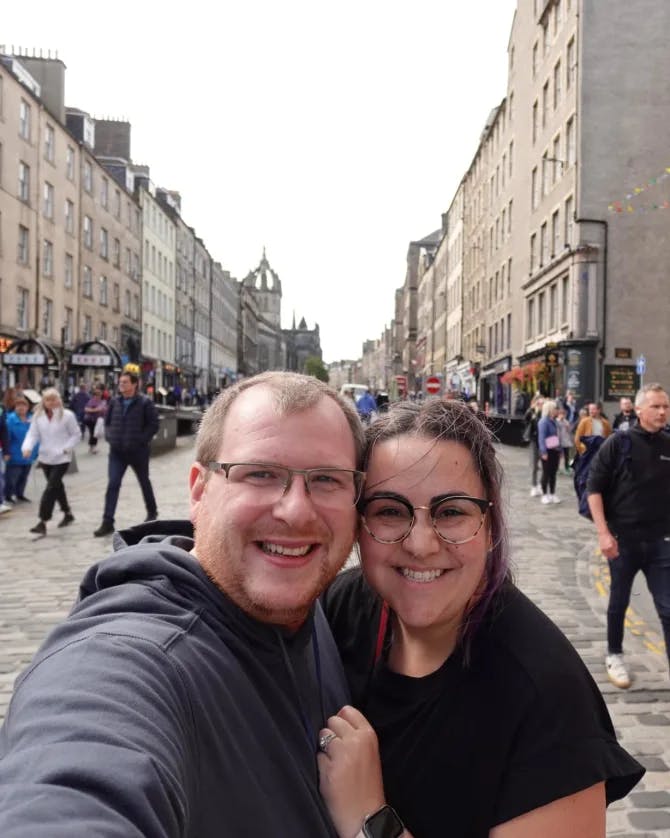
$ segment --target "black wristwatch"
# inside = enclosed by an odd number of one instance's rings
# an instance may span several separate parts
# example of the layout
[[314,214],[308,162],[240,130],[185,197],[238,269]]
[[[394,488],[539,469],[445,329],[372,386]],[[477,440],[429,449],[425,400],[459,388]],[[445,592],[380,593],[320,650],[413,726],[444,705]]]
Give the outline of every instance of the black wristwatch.
[[399,838],[405,830],[404,825],[398,815],[392,807],[388,805],[384,805],[374,813],[365,817],[363,823],[361,833],[366,838]]

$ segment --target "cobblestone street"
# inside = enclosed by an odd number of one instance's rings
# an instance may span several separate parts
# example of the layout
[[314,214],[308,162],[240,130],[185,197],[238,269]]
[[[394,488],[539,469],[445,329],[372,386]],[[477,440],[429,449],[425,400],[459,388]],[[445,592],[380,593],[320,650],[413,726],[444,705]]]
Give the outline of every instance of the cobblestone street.
[[[605,675],[605,618],[608,579],[607,566],[597,552],[592,524],[578,517],[571,479],[561,475],[557,489],[564,503],[542,507],[538,498],[528,498],[527,451],[503,446],[501,453],[507,476],[507,499],[512,527],[512,553],[518,585],[559,625],[583,658],[605,696],[621,742],[648,770],[644,779],[626,800],[613,805],[608,812],[608,836],[670,836],[670,681],[659,622],[649,605],[647,593],[635,595],[625,639],[626,656],[636,680],[627,692],[615,689]],[[70,528],[56,528],[60,514],[49,524],[47,537],[36,540],[27,530],[36,522],[37,504],[44,483],[41,472],[31,475],[26,491],[33,503],[23,504],[0,518],[0,535],[3,545],[0,560],[0,719],[5,713],[15,677],[26,665],[49,628],[66,614],[75,599],[79,581],[88,565],[105,557],[111,546],[111,538],[95,539],[91,533],[100,523],[106,479],[106,444],[102,443],[99,455],[91,456],[82,443],[77,452],[79,472],[65,479],[76,521]],[[183,517],[187,510],[187,475],[193,452],[193,439],[180,437],[177,450],[151,460],[151,473],[161,518]],[[120,529],[144,518],[145,512],[136,479],[129,470],[122,487],[116,523]]]

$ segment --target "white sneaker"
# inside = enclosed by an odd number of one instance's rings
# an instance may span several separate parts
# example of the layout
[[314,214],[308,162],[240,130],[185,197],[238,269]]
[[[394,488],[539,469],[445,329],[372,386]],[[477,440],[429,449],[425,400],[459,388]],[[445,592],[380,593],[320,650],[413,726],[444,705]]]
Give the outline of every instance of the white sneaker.
[[606,657],[606,666],[608,677],[612,684],[621,689],[626,689],[630,687],[631,683],[631,679],[624,662],[623,654],[608,654]]
[[3,514],[13,510],[13,506],[4,502],[3,502],[1,503],[0,504],[0,514]]
[[554,494],[550,496],[551,500],[552,503],[556,504],[561,503],[561,499],[556,495]]
[[542,504],[548,504],[552,503],[551,496],[547,494],[542,496],[541,501]]
[[536,497],[542,495],[542,491],[540,487],[538,486],[533,486],[530,490],[530,496],[532,497]]

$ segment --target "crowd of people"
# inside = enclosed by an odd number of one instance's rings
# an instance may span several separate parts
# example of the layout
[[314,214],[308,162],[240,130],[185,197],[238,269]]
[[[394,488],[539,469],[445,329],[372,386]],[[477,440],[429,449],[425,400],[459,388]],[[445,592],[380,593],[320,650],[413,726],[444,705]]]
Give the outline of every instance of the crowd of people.
[[[248,835],[347,838],[429,838],[450,834],[492,838],[604,836],[606,805],[627,795],[645,769],[619,745],[603,697],[573,646],[514,584],[496,440],[482,413],[455,399],[398,402],[382,412],[362,395],[360,406],[311,377],[274,371],[244,380],[223,391],[204,414],[189,475],[189,520],[159,521],[152,492],[145,491],[146,522],[118,534],[118,554],[93,566],[82,581],[78,604],[46,640],[16,686],[0,738],[0,833],[5,838],[95,833],[182,836]],[[533,490],[542,465],[541,499],[552,504],[557,470],[568,449],[604,432],[589,482],[589,500],[600,546],[613,569],[607,633],[607,670],[613,683],[625,688],[623,618],[634,575],[644,571],[670,645],[670,435],[666,433],[670,404],[662,386],[651,384],[637,394],[634,409],[622,403],[614,432],[595,403],[580,417],[572,397],[533,400],[527,424],[535,435]],[[107,435],[125,426],[134,436],[113,443],[116,473],[138,464],[132,453],[151,439],[154,403],[138,394],[136,377],[125,373],[106,413]],[[55,448],[66,455],[73,416],[48,390],[24,441],[48,446],[39,426],[63,419],[63,436]],[[55,477],[44,508],[66,500]],[[361,566],[339,573],[356,545]]]

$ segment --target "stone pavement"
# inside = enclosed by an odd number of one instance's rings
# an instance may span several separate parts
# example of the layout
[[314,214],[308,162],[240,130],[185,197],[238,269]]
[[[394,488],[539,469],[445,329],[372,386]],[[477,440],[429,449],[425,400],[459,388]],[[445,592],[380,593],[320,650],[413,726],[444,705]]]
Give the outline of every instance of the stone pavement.
[[[627,799],[609,807],[607,836],[659,838],[670,836],[670,680],[658,621],[631,612],[625,640],[626,654],[636,679],[630,690],[620,691],[609,684],[604,669],[607,565],[597,553],[592,524],[578,516],[570,479],[559,477],[560,505],[542,506],[537,498],[528,498],[527,450],[502,446],[500,451],[507,477],[506,499],[512,531],[512,553],[518,585],[559,625],[582,656],[605,697],[622,745],[647,767],[647,775]],[[100,454],[91,457],[82,443],[77,451],[79,472],[65,478],[76,522],[62,530],[55,527],[61,516],[57,512],[45,538],[35,540],[28,530],[36,520],[37,502],[44,483],[41,472],[30,476],[27,493],[34,501],[0,517],[0,717],[4,715],[16,675],[25,667],[49,628],[66,614],[76,597],[78,583],[88,566],[108,554],[112,538],[96,539],[91,535],[100,522],[106,479],[106,443],[101,443]],[[193,454],[193,439],[180,437],[176,451],[151,459],[151,475],[162,518],[182,517],[187,512],[187,477]],[[143,520],[145,512],[136,478],[128,471],[122,487],[116,522],[119,528]]]

